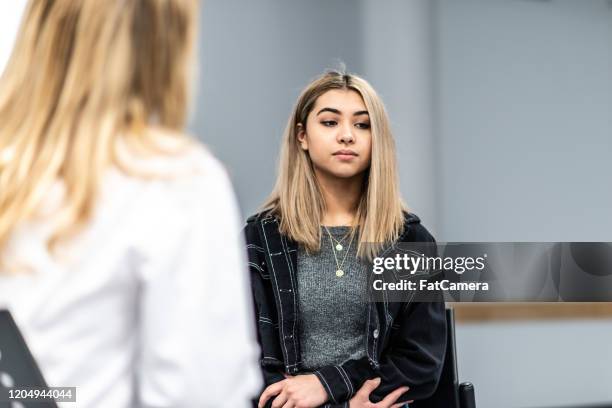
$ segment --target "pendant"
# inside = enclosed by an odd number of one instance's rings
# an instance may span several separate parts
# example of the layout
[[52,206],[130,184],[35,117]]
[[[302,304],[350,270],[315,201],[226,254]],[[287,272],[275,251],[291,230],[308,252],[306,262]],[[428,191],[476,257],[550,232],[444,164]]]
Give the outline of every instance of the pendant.
[[340,269],[339,268],[336,272],[336,276],[338,277],[342,277],[344,275],[344,271]]
[[341,251],[343,250],[343,246],[339,243],[335,246],[335,248],[337,251]]

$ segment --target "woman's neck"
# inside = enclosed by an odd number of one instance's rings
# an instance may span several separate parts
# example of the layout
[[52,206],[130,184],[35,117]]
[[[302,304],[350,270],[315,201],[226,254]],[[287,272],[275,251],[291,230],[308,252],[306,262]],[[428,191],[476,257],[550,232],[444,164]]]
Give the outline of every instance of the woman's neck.
[[363,188],[363,174],[350,178],[346,179],[334,177],[327,177],[317,174],[318,181],[326,204],[326,209],[322,218],[322,225],[331,226],[350,225],[354,224]]

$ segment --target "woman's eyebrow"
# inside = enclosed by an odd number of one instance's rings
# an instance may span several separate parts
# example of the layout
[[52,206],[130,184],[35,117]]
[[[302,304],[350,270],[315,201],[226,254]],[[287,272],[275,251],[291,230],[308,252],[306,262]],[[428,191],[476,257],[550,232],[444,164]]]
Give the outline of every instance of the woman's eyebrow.
[[341,111],[337,109],[329,107],[325,107],[318,111],[317,116],[322,113],[325,112],[329,112],[337,114],[341,114]]
[[[325,112],[329,112],[337,114],[341,114],[341,111],[335,108],[327,107],[323,108],[317,112],[317,116],[322,113]],[[360,110],[362,111],[357,111],[353,113],[353,116],[368,115],[370,113],[366,110]]]

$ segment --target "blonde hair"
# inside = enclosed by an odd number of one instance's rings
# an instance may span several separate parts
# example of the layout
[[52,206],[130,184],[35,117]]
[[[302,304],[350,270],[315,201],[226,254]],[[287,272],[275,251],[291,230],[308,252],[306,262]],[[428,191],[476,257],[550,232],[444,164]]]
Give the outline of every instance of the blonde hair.
[[371,124],[372,144],[371,163],[364,181],[363,192],[357,208],[356,222],[353,226],[352,235],[359,226],[358,256],[363,259],[372,259],[384,244],[394,242],[403,231],[405,206],[402,202],[398,186],[398,175],[395,152],[395,147],[386,110],[380,98],[368,82],[356,75],[337,71],[331,71],[322,75],[306,86],[299,97],[287,124],[283,137],[277,181],[273,191],[264,205],[264,209],[280,218],[280,232],[302,245],[310,252],[319,252],[321,231],[320,225],[325,208],[325,202],[314,172],[309,153],[300,148],[297,137],[299,123],[305,127],[307,118],[318,98],[329,90],[338,89],[353,90],[360,94],[368,110]]
[[66,193],[62,210],[54,216],[58,226],[48,245],[52,247],[60,239],[78,231],[91,217],[103,171],[112,164],[126,170],[117,151],[119,142],[155,149],[155,132],[150,131],[150,125],[177,131],[184,126],[188,99],[188,81],[198,7],[198,0],[31,0],[27,7],[12,55],[0,81],[0,251],[4,248],[17,224],[34,216],[51,185],[58,180],[63,181]]

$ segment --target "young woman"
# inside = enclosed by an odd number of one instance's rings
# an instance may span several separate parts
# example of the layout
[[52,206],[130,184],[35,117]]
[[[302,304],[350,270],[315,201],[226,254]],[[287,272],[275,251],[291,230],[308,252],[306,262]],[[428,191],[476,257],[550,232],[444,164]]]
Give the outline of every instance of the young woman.
[[[227,176],[220,163],[193,139],[182,133],[187,106],[189,77],[198,11],[197,0],[32,0],[27,7],[13,54],[0,82],[0,309],[10,309],[49,386],[77,387],[76,404],[66,403],[63,407],[247,407],[260,386],[257,364],[257,346],[252,328],[244,244],[235,232],[240,228],[236,202]],[[246,295],[231,297],[228,288]],[[0,379],[5,386],[10,380],[4,372]]]
[[410,400],[425,398],[435,391],[443,363],[446,343],[446,328],[443,301],[402,303],[369,302],[367,261],[387,244],[400,241],[419,242],[434,242],[433,238],[421,224],[418,217],[405,211],[399,194],[394,143],[383,104],[371,86],[358,76],[333,71],[323,75],[307,86],[298,99],[285,132],[276,186],[262,213],[249,217],[245,231],[257,316],[263,375],[267,386],[259,400],[259,406],[290,407],[346,406],[355,407],[400,407]]

